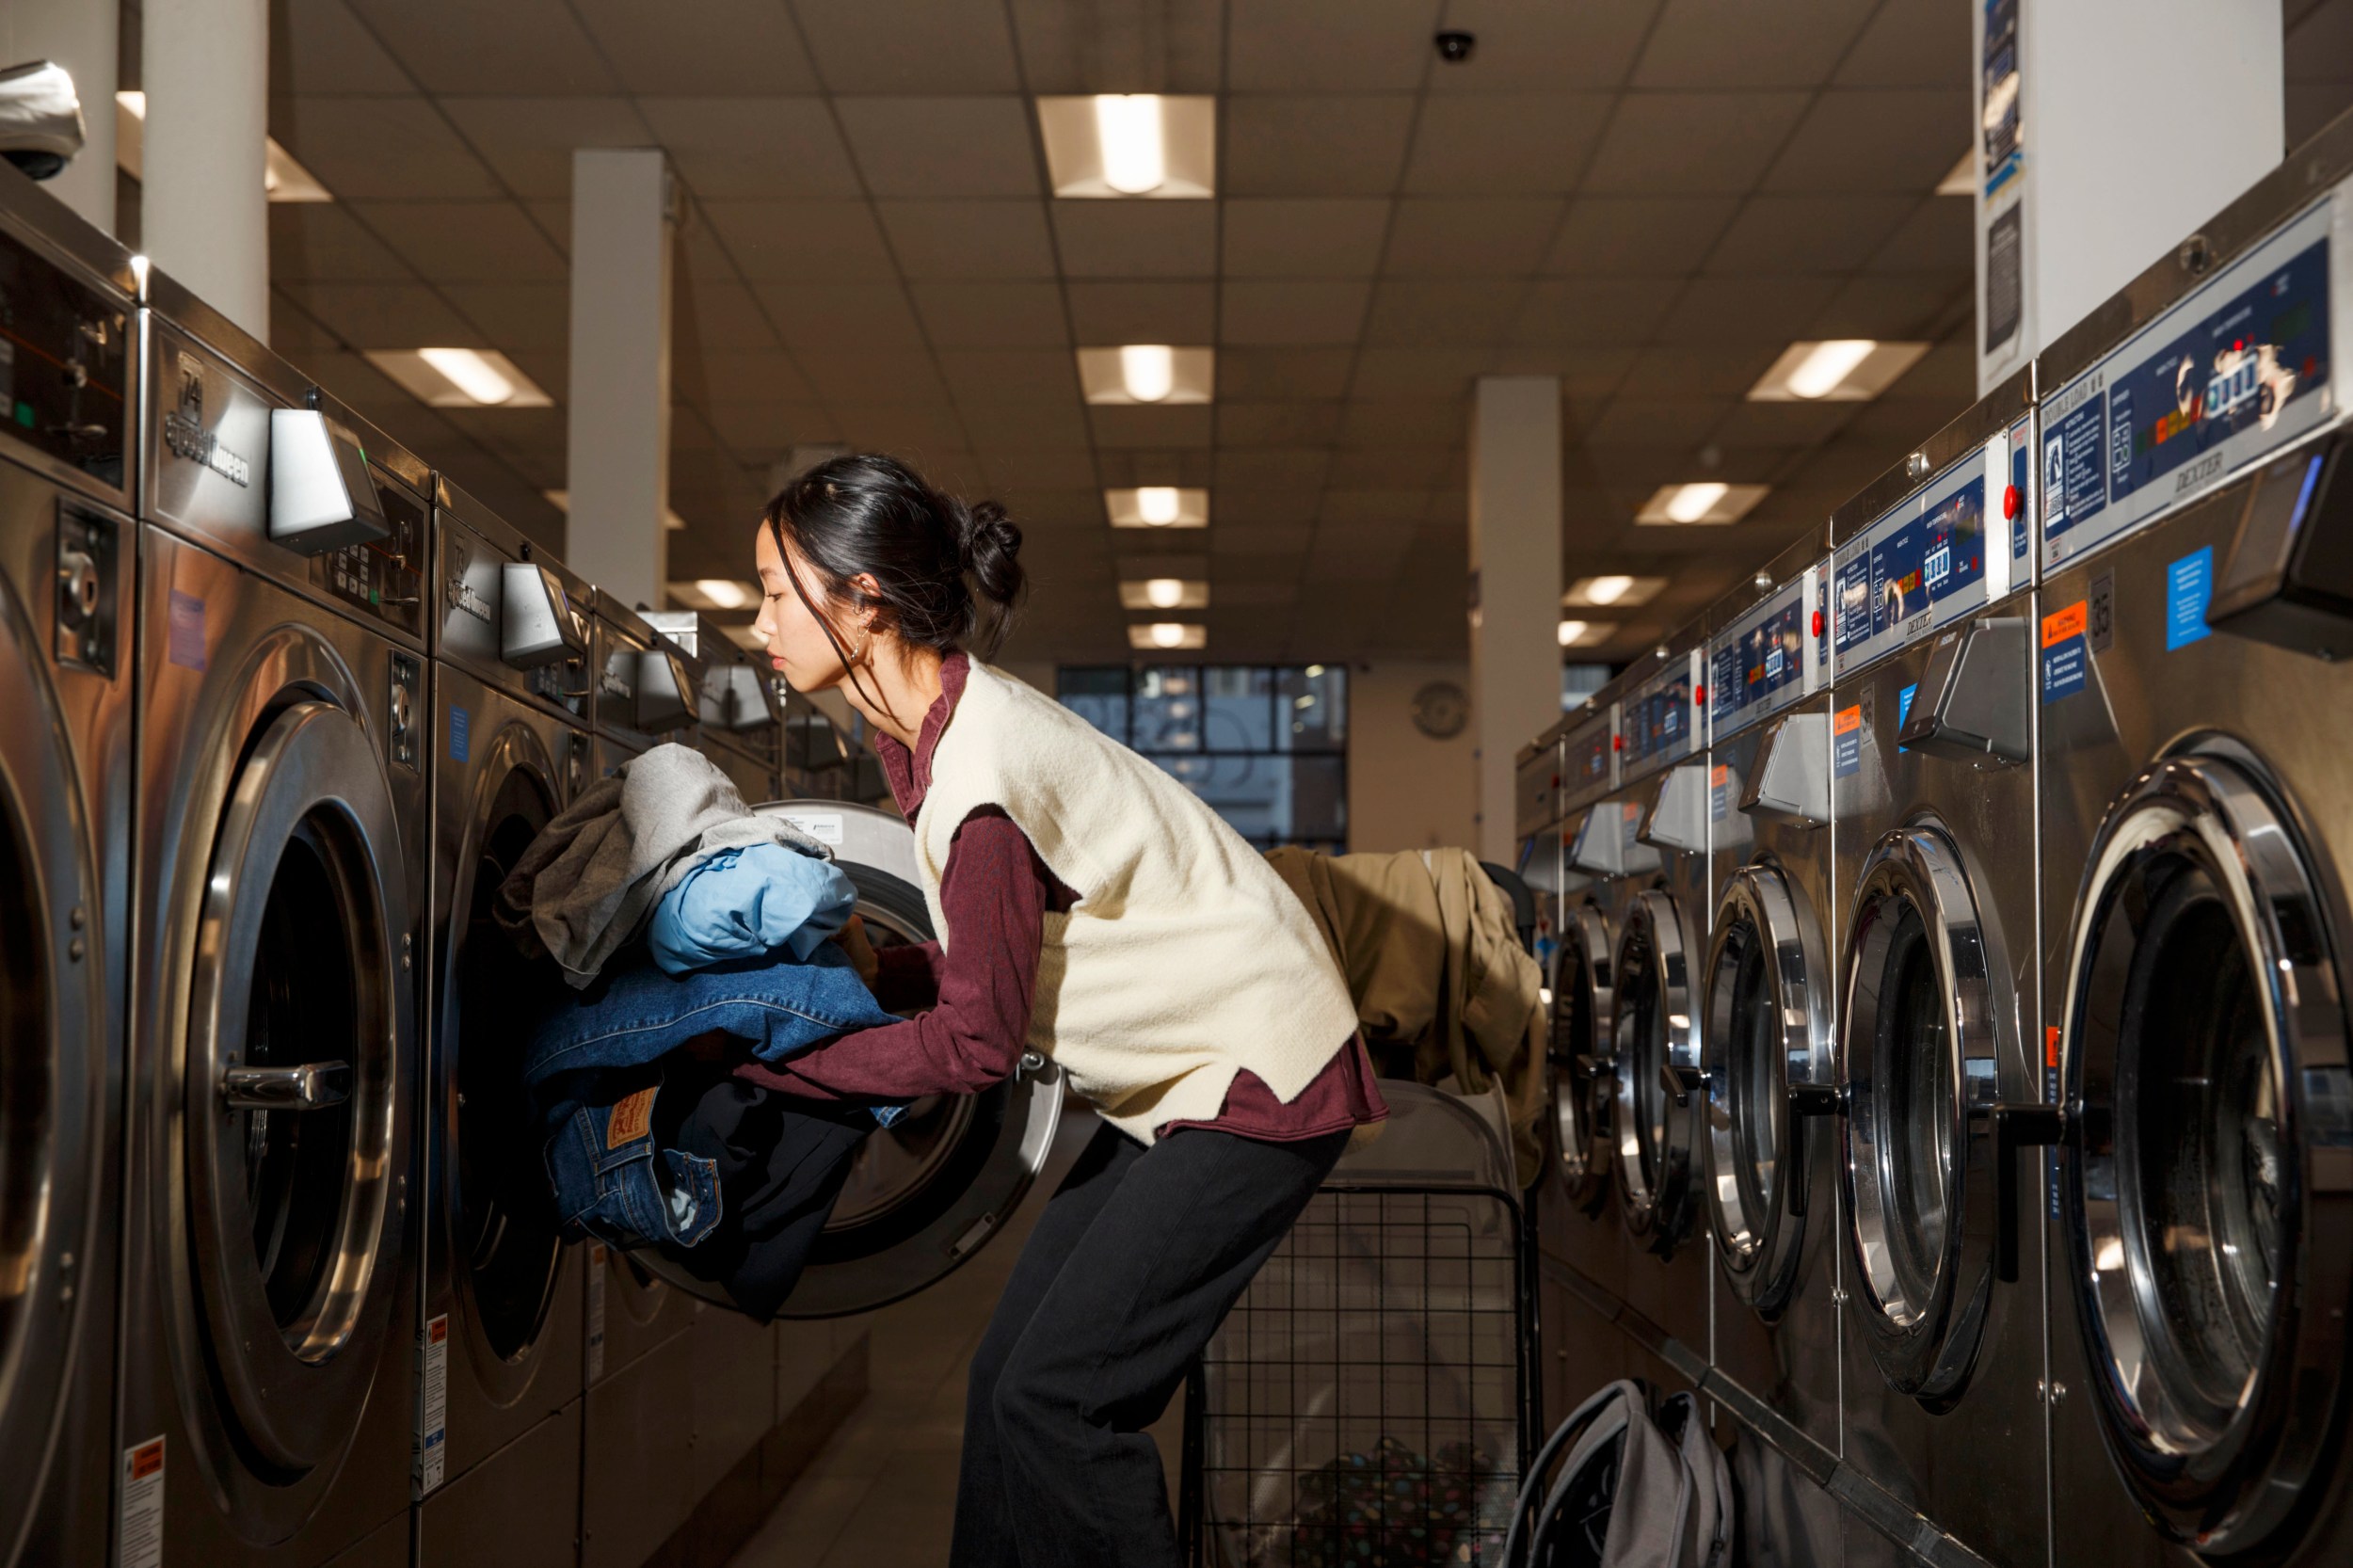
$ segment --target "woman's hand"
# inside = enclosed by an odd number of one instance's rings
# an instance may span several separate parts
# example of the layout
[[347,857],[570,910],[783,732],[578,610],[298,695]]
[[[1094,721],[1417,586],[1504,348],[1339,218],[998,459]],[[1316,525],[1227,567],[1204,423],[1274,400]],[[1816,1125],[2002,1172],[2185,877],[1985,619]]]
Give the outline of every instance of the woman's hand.
[[861,980],[871,991],[876,986],[878,978],[878,961],[873,948],[865,932],[862,920],[859,916],[853,914],[843,928],[833,939],[848,956]]

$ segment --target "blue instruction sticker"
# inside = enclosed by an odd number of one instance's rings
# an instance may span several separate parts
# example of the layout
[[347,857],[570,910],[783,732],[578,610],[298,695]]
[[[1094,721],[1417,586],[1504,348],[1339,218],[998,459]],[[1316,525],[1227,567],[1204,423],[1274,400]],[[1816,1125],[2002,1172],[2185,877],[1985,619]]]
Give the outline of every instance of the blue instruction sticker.
[[2213,548],[2208,545],[2169,564],[2167,573],[2168,602],[2165,645],[2169,652],[2205,638],[2211,633],[2204,620],[2213,587]]
[[1909,710],[1918,688],[1916,682],[1901,689],[1898,695],[1899,713],[1897,728],[1899,731],[1908,720]]
[[171,664],[200,672],[207,668],[205,624],[206,605],[203,600],[173,589],[169,595],[168,617],[168,659]]
[[2088,622],[2088,600],[2079,601],[2041,617],[2042,669],[2042,701],[2048,705],[2083,690],[2088,673],[2089,652],[2085,634]]
[[467,710],[453,704],[448,710],[449,754],[452,760],[462,763],[469,760],[470,734],[470,717]]

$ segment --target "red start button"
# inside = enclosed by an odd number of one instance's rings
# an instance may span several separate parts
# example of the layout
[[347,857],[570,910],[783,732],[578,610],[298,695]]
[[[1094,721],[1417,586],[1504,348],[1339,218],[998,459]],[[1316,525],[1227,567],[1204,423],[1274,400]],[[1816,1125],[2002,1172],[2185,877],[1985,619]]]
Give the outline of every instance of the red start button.
[[1706,689],[1704,684],[1694,688],[1694,699],[1695,705],[1705,706],[1706,700]]
[[1624,740],[1623,735],[1612,735],[1612,751],[1619,751],[1623,749]]
[[2003,517],[2007,520],[2014,520],[2019,514],[2023,503],[2019,487],[2013,484],[2005,488],[2002,499]]
[[1817,609],[1812,612],[1811,624],[1811,634],[1817,639],[1823,634],[1824,627],[1824,616],[1822,612]]

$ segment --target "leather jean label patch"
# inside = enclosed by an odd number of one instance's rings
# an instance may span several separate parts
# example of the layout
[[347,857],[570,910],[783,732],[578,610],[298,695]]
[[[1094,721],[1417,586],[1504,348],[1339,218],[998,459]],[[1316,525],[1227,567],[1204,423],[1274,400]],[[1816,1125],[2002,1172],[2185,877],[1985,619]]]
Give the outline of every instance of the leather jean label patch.
[[607,1126],[606,1148],[611,1151],[646,1136],[649,1133],[651,1113],[657,1092],[656,1087],[648,1087],[631,1095],[614,1106]]

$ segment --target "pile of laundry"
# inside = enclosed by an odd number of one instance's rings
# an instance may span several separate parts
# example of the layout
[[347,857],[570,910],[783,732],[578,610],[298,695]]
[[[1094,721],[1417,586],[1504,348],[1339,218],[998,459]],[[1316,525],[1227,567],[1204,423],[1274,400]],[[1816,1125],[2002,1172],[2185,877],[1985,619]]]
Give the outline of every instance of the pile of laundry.
[[550,984],[524,1056],[524,1074],[564,1233],[629,1249],[650,1247],[757,1318],[772,1319],[795,1283],[864,1138],[897,1110],[795,1101],[731,1076],[741,1056],[772,1063],[847,1032],[892,1023],[834,938],[853,915],[856,891],[825,847],[785,818],[753,812],[726,776],[697,751],[665,744],[588,788],[533,840],[498,891],[496,919],[525,956],[550,960],[566,984]]
[[1347,1452],[1299,1478],[1296,1519],[1285,1560],[1295,1568],[1421,1568],[1425,1565],[1498,1563],[1515,1494],[1514,1478],[1469,1442],[1449,1443],[1428,1459],[1393,1436],[1384,1435],[1370,1452]]

